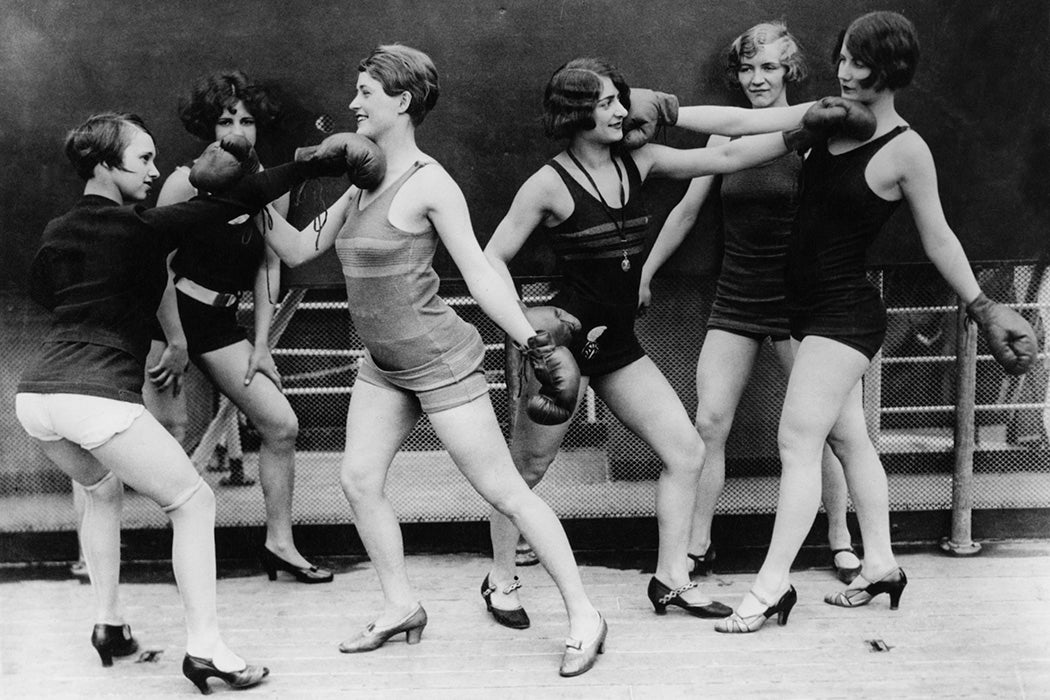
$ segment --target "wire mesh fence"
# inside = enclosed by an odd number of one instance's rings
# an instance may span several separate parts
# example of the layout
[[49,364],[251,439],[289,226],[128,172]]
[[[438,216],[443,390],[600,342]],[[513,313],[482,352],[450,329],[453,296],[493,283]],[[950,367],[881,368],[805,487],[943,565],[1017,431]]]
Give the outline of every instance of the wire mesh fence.
[[[898,511],[950,509],[954,449],[957,300],[931,267],[903,266],[871,272],[886,300],[890,319],[886,343],[863,380],[868,425],[889,477],[891,509]],[[351,324],[342,290],[293,290],[285,296],[275,327],[274,354],[300,425],[296,456],[295,522],[307,524],[345,523],[353,519],[339,486],[340,463],[345,440],[345,415],[363,348]],[[1005,376],[981,345],[978,350],[974,508],[1050,508],[1050,465],[1047,436],[1050,425],[1046,355],[1042,355],[1035,369],[1021,378]],[[652,450],[622,425],[590,391],[572,423],[557,460],[537,490],[562,517],[647,516],[653,514],[655,481],[662,467]],[[23,297],[6,297],[2,348],[6,359],[0,391],[7,409],[0,414],[0,532],[66,530],[75,527],[69,479],[49,463],[16,423],[11,409],[18,375],[35,352],[47,319]],[[219,526],[258,525],[264,523],[264,504],[258,481],[259,436],[252,425],[194,369],[189,383],[187,451],[217,494]],[[720,513],[769,513],[775,508],[779,470],[775,434],[787,379],[766,340],[736,416],[727,447],[727,484],[718,508]],[[691,415],[696,409],[695,369],[714,289],[714,279],[683,276],[657,278],[651,311],[636,323],[643,346],[674,387]],[[389,473],[388,492],[404,522],[479,520],[487,517],[489,507],[467,486],[424,416],[406,441]],[[1043,345],[1043,330],[1050,321],[1050,278],[1044,266],[1005,264],[980,271],[981,284],[990,297],[1011,303],[1032,321]],[[480,311],[460,281],[443,283],[441,295],[466,319],[480,329],[487,348],[485,369],[497,418],[506,431],[508,419],[502,332]],[[130,494],[125,507],[125,527],[165,527],[166,519],[152,503]],[[552,295],[551,280],[528,280],[520,290],[527,301],[540,303]],[[250,297],[240,303],[244,324],[251,323]]]

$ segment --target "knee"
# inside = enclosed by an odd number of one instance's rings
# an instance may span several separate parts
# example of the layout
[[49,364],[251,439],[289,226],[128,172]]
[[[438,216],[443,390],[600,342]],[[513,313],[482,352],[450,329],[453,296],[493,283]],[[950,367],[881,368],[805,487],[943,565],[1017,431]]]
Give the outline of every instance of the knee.
[[542,479],[553,462],[556,455],[550,453],[533,451],[525,449],[512,449],[512,456],[516,467],[530,489],[536,486]]
[[529,490],[506,488],[487,496],[493,508],[514,521],[539,497]]
[[209,517],[214,520],[216,502],[214,493],[208,484],[201,478],[192,486],[188,487],[173,497],[168,504],[162,504],[162,509],[173,519],[180,516],[198,516]]
[[340,484],[345,496],[352,506],[381,494],[382,490],[381,485],[377,486],[375,479],[370,471],[355,463],[345,460],[340,475]]
[[123,495],[123,484],[111,471],[94,484],[85,486],[84,491],[93,502],[99,504],[103,503],[110,504],[119,503]]
[[697,431],[689,430],[672,446],[673,452],[664,460],[668,470],[677,473],[699,474],[704,465],[705,453],[705,443]]
[[729,412],[712,407],[700,406],[697,410],[695,424],[697,432],[705,443],[725,443],[732,425],[733,414]]
[[299,430],[299,422],[293,410],[289,407],[287,411],[283,411],[278,415],[268,419],[264,425],[259,426],[260,438],[272,449],[286,451],[294,451],[295,445]]

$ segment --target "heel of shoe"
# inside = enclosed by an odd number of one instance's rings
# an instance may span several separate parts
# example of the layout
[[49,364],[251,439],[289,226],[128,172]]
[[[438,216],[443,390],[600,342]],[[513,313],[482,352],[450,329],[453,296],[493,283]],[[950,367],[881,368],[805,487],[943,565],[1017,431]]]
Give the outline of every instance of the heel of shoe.
[[406,643],[411,645],[420,643],[424,627],[422,626],[411,628],[406,631]]
[[655,601],[653,601],[654,610],[656,615],[665,615],[667,606],[659,603]]
[[101,661],[103,667],[113,667],[113,657],[111,652],[107,649],[101,648],[96,649],[100,657]]
[[785,626],[787,623],[792,608],[788,608],[779,611],[777,618],[777,624],[780,626]]
[[268,567],[264,567],[266,573],[269,581],[276,581],[277,575],[276,569]]

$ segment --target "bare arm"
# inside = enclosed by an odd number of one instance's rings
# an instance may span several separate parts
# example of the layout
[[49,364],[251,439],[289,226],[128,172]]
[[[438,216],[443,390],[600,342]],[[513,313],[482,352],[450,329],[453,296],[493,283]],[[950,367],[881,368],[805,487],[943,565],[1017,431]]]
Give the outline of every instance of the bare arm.
[[945,219],[938,191],[936,168],[928,146],[916,133],[912,132],[898,137],[904,140],[898,147],[899,184],[904,197],[909,204],[925,253],[945,280],[966,304],[973,301],[981,291],[963,247]]
[[296,267],[316,257],[331,248],[338,233],[345,221],[352,197],[357,191],[357,187],[352,186],[324,212],[320,214],[307,226],[300,231],[294,228],[282,215],[274,213],[270,206],[271,216],[266,218],[264,232],[268,246],[273,250],[282,261],[290,267]]
[[508,265],[520,250],[534,230],[541,224],[549,213],[548,206],[552,196],[548,175],[543,169],[533,175],[519,188],[509,210],[499,224],[485,248],[484,253],[490,264],[499,274],[509,288],[516,291]]
[[762,109],[706,105],[680,107],[676,126],[698,132],[731,136],[739,136],[787,130],[797,126],[811,103],[805,103],[786,107],[773,107]]
[[[746,137],[717,146],[692,149],[677,149],[650,143],[634,152],[634,158],[644,179],[649,176],[659,176],[677,179],[693,178],[706,175],[730,173],[756,166],[786,154],[788,150],[782,134],[778,132]],[[771,110],[751,110],[759,113]]]
[[507,273],[506,278],[489,263],[474,234],[466,202],[460,189],[446,172],[439,168],[428,168],[423,188],[427,215],[464,279],[472,295],[484,312],[517,342],[523,345],[536,333],[524,316]]

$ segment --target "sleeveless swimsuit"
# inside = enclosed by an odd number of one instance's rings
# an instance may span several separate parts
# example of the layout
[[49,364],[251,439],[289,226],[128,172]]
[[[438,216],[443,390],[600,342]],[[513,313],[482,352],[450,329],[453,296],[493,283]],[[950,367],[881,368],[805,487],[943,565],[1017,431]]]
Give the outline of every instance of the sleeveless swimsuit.
[[872,157],[888,142],[908,128],[901,125],[880,137],[848,152],[832,156],[825,143],[816,145],[803,166],[799,211],[788,250],[787,285],[792,337],[801,339],[808,335],[817,335],[841,342],[872,358],[880,349],[886,333],[886,311],[879,291],[868,281],[865,268],[866,251],[884,224],[899,206],[900,201],[887,201],[873,193],[865,179],[865,170]]
[[560,176],[573,199],[573,213],[563,222],[547,229],[562,277],[562,287],[551,303],[580,318],[582,330],[576,334],[570,348],[584,377],[607,374],[630,364],[646,355],[634,332],[641,270],[645,255],[645,240],[649,231],[650,215],[641,194],[641,177],[629,154],[622,152],[621,157],[627,177],[631,197],[622,208],[611,208],[607,211],[600,200],[572,177],[561,164],[554,160],[547,162]]
[[439,237],[432,225],[422,232],[408,232],[389,223],[390,204],[405,182],[426,163],[417,162],[362,210],[360,191],[350,203],[347,217],[334,243],[343,270],[351,319],[367,350],[358,372],[358,379],[380,387],[415,395],[424,411],[434,412],[463,405],[487,393],[488,388],[481,367],[485,349],[477,328],[462,319],[437,295],[439,279],[431,264]]
[[784,273],[788,242],[798,206],[799,178],[804,160],[792,152],[766,164],[722,176],[720,190],[722,204],[725,246],[716,294],[707,326],[758,340],[768,336],[775,341],[789,338],[789,327],[784,286]]

